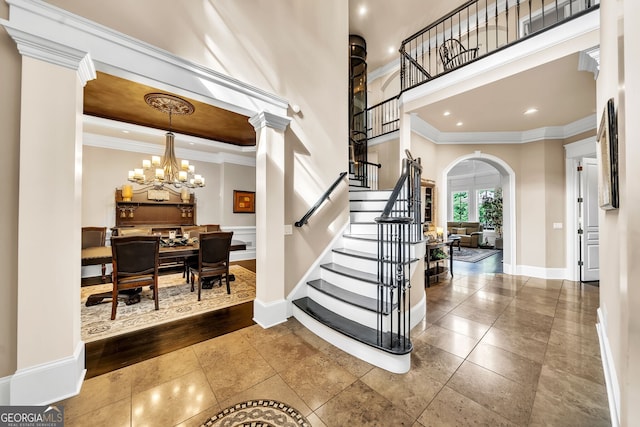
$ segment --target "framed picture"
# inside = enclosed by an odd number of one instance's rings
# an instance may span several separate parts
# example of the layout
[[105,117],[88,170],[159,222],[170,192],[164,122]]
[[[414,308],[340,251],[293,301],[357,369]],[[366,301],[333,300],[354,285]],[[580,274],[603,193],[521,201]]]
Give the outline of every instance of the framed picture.
[[233,199],[233,213],[255,213],[255,192],[246,191],[234,190]]
[[613,97],[607,101],[600,124],[597,140],[599,147],[600,162],[599,163],[599,176],[600,180],[599,191],[599,205],[601,209],[608,210],[619,208],[618,173],[617,132],[617,120]]

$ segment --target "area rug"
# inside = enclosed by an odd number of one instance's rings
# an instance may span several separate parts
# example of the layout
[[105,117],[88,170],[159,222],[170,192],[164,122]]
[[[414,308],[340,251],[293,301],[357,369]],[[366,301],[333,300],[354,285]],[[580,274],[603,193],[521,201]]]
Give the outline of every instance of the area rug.
[[284,403],[272,400],[249,400],[227,408],[205,421],[200,427],[242,427],[246,426],[255,427],[311,427],[309,421],[296,410]]
[[501,250],[491,249],[475,248],[471,248],[461,247],[459,252],[457,247],[452,247],[453,259],[456,261],[461,261],[465,262],[474,263],[489,257],[497,253],[501,252]]
[[159,283],[159,311],[154,310],[154,304],[151,290],[147,286],[142,290],[140,303],[127,305],[121,300],[117,306],[116,320],[110,320],[111,312],[111,299],[105,299],[103,303],[87,307],[85,303],[89,295],[102,292],[111,291],[113,285],[109,284],[81,287],[81,334],[83,341],[89,342],[180,319],[211,311],[220,309],[255,300],[255,273],[241,266],[231,265],[230,272],[235,275],[235,281],[230,283],[231,294],[226,294],[226,285],[219,286],[215,284],[213,289],[202,289],[201,301],[197,301],[197,286],[194,292],[190,292],[190,287],[180,273],[160,276]]

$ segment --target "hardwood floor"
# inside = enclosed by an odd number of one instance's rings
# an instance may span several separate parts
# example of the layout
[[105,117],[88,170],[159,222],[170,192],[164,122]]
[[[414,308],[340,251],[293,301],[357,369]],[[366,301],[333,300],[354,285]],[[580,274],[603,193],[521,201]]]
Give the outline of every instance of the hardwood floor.
[[[85,344],[85,364],[87,371],[86,379],[106,373],[204,341],[253,325],[253,302],[243,304],[168,323]],[[255,260],[231,262],[255,272]]]

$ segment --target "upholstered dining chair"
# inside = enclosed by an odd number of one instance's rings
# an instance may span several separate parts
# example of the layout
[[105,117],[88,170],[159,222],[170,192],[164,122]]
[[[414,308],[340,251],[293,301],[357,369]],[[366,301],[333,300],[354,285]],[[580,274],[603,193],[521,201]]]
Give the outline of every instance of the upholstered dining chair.
[[227,294],[230,294],[229,273],[229,261],[230,249],[233,232],[208,232],[206,233],[201,233],[199,239],[199,248],[198,265],[190,268],[191,291],[194,292],[194,275],[198,275],[198,301],[201,300],[202,279],[208,278],[219,277],[220,283],[222,283],[223,276],[226,281]]
[[115,320],[118,301],[118,293],[122,290],[138,288],[148,285],[152,286],[155,305],[155,310],[159,310],[158,287],[158,274],[160,236],[148,235],[113,237],[111,238],[113,268],[112,279],[113,283],[111,320]]
[[[82,227],[81,238],[81,248],[84,249],[95,247],[101,247],[105,246],[106,238],[106,227]],[[106,265],[102,263],[101,268],[102,277],[102,282],[106,282]]]
[[476,58],[479,50],[478,48],[466,48],[458,39],[446,39],[439,48],[439,54],[445,71],[452,70]]

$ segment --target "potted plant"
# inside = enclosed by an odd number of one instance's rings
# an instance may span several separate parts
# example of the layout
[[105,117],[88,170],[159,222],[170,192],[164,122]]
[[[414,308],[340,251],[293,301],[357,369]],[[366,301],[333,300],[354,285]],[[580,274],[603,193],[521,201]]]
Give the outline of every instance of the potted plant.
[[501,249],[502,247],[502,236],[503,214],[503,196],[501,188],[496,188],[492,195],[483,195],[481,203],[481,208],[484,212],[484,217],[488,226],[494,227],[496,235],[496,240],[495,247]]

